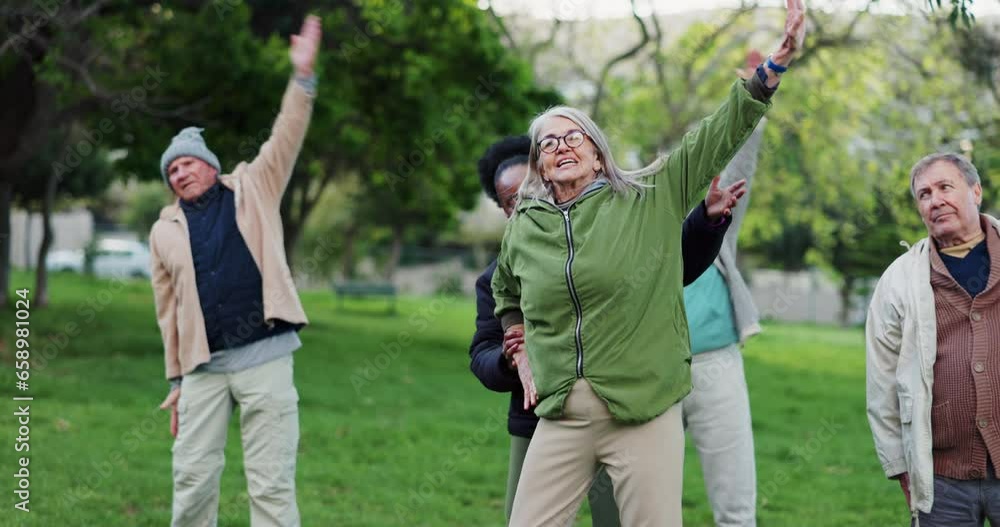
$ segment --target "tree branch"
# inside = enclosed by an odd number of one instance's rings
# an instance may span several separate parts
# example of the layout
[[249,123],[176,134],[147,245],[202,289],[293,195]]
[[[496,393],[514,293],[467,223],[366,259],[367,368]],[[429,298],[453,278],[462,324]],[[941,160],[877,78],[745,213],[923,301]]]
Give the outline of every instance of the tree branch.
[[598,120],[600,107],[604,94],[606,81],[611,69],[618,64],[633,57],[637,54],[647,45],[650,40],[650,35],[645,23],[639,15],[636,9],[635,0],[631,0],[632,10],[634,20],[638,23],[641,33],[641,40],[636,45],[610,60],[605,64],[600,73],[598,79],[595,96],[592,103],[590,114],[592,119]]
[[537,57],[542,51],[551,47],[554,43],[559,29],[562,25],[563,21],[560,19],[556,19],[551,26],[548,37],[544,40],[532,44],[527,53],[529,63],[534,67]]
[[[193,119],[197,117],[196,112],[212,101],[212,96],[206,96],[190,104],[178,107],[173,110],[168,111],[155,108],[149,104],[135,100],[129,96],[128,92],[112,92],[98,84],[85,66],[63,55],[56,58],[56,62],[72,71],[83,83],[92,95],[101,101],[108,102],[126,99],[130,102],[130,107],[145,115],[159,119],[167,119],[182,118]],[[159,104],[167,104],[167,101],[160,101]]]
[[806,63],[820,50],[831,47],[849,47],[863,44],[861,40],[854,38],[854,32],[860,20],[865,16],[869,14],[872,7],[878,0],[869,0],[864,9],[858,12],[852,19],[844,30],[838,34],[832,36],[824,34],[822,27],[813,11],[807,11],[807,15],[816,29],[814,33],[816,37],[795,60],[797,68]]
[[495,11],[491,3],[486,11],[490,14],[492,20],[496,23],[499,28],[501,33],[508,41],[510,47],[515,50],[519,50],[520,48],[503,20]]

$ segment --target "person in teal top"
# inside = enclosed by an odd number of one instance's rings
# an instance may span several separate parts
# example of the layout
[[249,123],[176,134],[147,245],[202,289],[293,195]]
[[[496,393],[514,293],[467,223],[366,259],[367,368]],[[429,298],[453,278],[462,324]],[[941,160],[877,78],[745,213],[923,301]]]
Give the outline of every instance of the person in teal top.
[[692,355],[724,348],[739,341],[734,319],[728,284],[719,269],[713,265],[709,267],[702,276],[683,290],[688,320]]
[[[749,205],[765,123],[763,119],[723,172],[722,183],[745,180],[747,193],[733,209],[732,225],[726,235],[718,259],[696,281],[684,288],[684,296],[692,355],[691,370],[692,390],[681,403],[684,428],[691,436],[701,462],[707,493],[716,525],[720,527],[754,527],[756,523],[756,483],[754,449],[749,399],[740,347],[746,339],[760,331],[759,316],[749,291],[735,263],[739,231]],[[747,64],[756,63],[761,55],[752,51]]]

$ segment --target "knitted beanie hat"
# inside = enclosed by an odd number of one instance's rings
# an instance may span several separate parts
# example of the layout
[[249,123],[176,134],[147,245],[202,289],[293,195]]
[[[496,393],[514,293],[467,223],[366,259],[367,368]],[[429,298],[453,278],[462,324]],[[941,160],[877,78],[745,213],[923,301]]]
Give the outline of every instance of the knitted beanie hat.
[[170,186],[167,170],[171,162],[180,157],[189,156],[198,158],[221,172],[219,160],[214,153],[209,150],[201,134],[204,129],[196,127],[187,127],[180,131],[172,140],[166,151],[162,154],[160,163],[162,176],[166,184]]

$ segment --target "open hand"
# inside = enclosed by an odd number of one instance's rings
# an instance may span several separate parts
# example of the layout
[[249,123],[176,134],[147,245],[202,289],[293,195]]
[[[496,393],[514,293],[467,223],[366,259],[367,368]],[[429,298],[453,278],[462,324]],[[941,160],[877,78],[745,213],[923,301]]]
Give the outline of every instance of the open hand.
[[171,414],[170,423],[170,432],[172,436],[176,438],[178,431],[178,403],[180,396],[180,387],[171,391],[159,407],[162,410],[170,410]]
[[314,15],[308,15],[305,20],[299,34],[291,36],[290,57],[297,76],[308,77],[312,75],[315,61],[321,41],[321,31],[320,18]]
[[785,31],[779,49],[772,56],[772,61],[781,66],[788,66],[792,60],[794,54],[802,48],[805,38],[806,31],[805,18],[806,9],[804,0],[786,0],[786,12]]
[[716,221],[723,216],[730,216],[739,199],[746,194],[746,179],[742,179],[724,188],[718,187],[722,176],[716,176],[712,181],[711,185],[705,200],[709,220]]
[[537,405],[538,397],[537,391],[526,352],[522,350],[514,354],[513,358],[524,392],[524,404],[523,409],[528,410]]
[[901,474],[898,480],[905,496],[907,505],[908,508],[912,508],[911,503],[911,497],[909,487],[909,481],[908,472]]

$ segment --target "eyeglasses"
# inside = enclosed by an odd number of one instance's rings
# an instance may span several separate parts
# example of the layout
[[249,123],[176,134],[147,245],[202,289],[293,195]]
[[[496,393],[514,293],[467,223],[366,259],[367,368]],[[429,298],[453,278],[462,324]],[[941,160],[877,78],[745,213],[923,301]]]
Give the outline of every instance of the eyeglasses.
[[558,148],[560,141],[564,141],[567,147],[574,149],[582,145],[586,137],[586,133],[580,130],[572,130],[561,136],[548,136],[539,141],[538,146],[541,152],[546,153],[554,153]]

